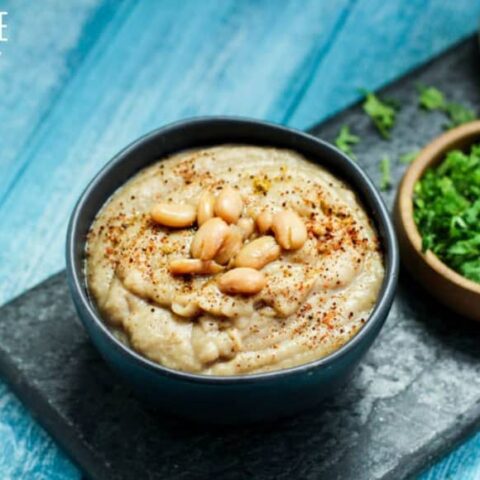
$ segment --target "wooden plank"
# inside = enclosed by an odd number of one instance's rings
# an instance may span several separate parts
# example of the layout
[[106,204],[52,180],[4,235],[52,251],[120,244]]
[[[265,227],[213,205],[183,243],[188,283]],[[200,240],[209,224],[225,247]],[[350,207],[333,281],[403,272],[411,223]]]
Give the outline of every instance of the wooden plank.
[[[100,0],[73,0],[67,4],[62,0],[48,0],[41,2],[33,2],[26,0],[6,1],[0,8],[8,13],[6,17],[8,42],[1,44],[0,71],[0,123],[2,127],[2,134],[0,138],[0,149],[2,153],[0,165],[0,202],[24,165],[18,158],[19,152],[48,113],[54,100],[77,64],[81,62],[93,39],[83,35],[86,25],[103,23],[104,17],[108,10],[105,6],[99,7]],[[66,24],[70,25],[68,29],[62,28]]]
[[326,118],[359,98],[359,88],[376,89],[389,83],[403,73],[421,64],[464,36],[477,28],[480,14],[480,3],[467,0],[443,1],[445,2],[416,0],[405,1],[365,0],[356,2],[345,21],[341,32],[318,64],[294,111],[288,112],[281,121],[303,129],[317,122],[321,118]]
[[478,453],[480,449],[480,433],[478,433],[462,445],[440,462],[420,476],[418,480],[478,480],[480,477],[480,461]]
[[44,479],[53,480],[80,478],[78,470],[45,432],[32,418],[30,414],[14,395],[8,389],[5,384],[0,383],[0,478],[5,479]]

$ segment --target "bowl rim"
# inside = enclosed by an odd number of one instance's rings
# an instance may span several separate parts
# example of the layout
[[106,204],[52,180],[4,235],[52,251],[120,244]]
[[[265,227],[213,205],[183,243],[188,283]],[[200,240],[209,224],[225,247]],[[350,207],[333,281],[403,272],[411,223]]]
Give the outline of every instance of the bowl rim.
[[413,197],[415,184],[423,175],[428,168],[442,161],[447,151],[455,149],[454,145],[463,140],[474,141],[475,136],[480,139],[480,120],[461,125],[444,133],[436,138],[424,147],[405,173],[398,191],[398,213],[407,239],[421,257],[433,270],[450,283],[480,296],[480,284],[463,276],[451,268],[429,249],[424,255],[421,248],[423,240],[413,218]]
[[[359,165],[336,147],[310,134],[288,127],[270,122],[237,116],[203,116],[189,118],[171,123],[151,131],[132,142],[112,157],[92,178],[80,196],[71,214],[66,234],[66,267],[68,284],[75,304],[86,312],[91,325],[105,338],[112,347],[144,368],[165,376],[192,383],[213,384],[242,384],[282,378],[301,373],[305,373],[320,367],[327,368],[347,355],[362,343],[363,339],[378,327],[379,331],[387,316],[395,294],[399,273],[399,250],[393,223],[383,199],[372,181]],[[382,241],[386,269],[376,304],[365,323],[356,334],[338,349],[324,357],[304,364],[278,370],[242,375],[217,376],[180,371],[156,363],[140,354],[117,339],[106,324],[88,296],[86,285],[76,267],[75,256],[78,224],[85,204],[90,195],[102,182],[112,168],[121,162],[144,143],[154,137],[180,129],[202,126],[220,124],[259,126],[289,136],[300,138],[317,144],[341,157],[347,168],[354,169],[357,184],[363,182],[367,193],[362,200],[370,211],[375,211],[377,218],[376,223],[382,227],[384,234]],[[82,323],[86,322],[85,315],[79,315]],[[84,248],[85,240],[81,240]]]

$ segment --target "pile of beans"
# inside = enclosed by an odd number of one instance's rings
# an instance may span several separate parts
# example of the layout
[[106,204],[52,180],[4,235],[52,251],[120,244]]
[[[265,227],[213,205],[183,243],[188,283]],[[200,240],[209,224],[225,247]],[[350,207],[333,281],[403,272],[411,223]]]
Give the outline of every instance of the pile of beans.
[[[266,277],[261,270],[264,266],[280,257],[282,250],[296,250],[302,247],[307,238],[307,230],[305,224],[295,211],[283,209],[275,213],[268,210],[262,211],[255,219],[243,215],[244,203],[239,192],[227,185],[217,196],[207,191],[202,193],[196,206],[188,204],[160,203],[154,205],[151,211],[151,219],[160,225],[171,228],[188,228],[197,223],[199,227],[194,236],[190,250],[191,258],[173,259],[169,265],[169,272],[174,275],[213,275],[228,270],[217,279],[218,288],[224,293],[249,295],[258,293],[266,284]],[[261,235],[251,240],[252,235],[257,232]]]

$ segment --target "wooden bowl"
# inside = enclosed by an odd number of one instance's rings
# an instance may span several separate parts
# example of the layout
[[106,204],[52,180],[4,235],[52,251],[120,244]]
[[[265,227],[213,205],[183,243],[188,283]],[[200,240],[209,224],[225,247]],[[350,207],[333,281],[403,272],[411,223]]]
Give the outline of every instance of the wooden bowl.
[[473,143],[480,142],[480,121],[474,121],[451,130],[437,138],[423,149],[405,173],[398,190],[395,205],[395,220],[402,261],[406,268],[437,300],[463,316],[480,321],[480,284],[465,278],[447,266],[434,254],[430,251],[422,253],[421,248],[422,240],[413,218],[413,205],[412,198],[415,185],[427,168],[436,165],[444,159],[447,152],[453,149],[468,150]]

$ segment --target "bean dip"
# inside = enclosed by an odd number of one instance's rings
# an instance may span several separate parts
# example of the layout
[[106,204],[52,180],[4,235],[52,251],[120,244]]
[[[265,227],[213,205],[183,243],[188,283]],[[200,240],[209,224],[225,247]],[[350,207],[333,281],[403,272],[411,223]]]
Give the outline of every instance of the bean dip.
[[152,361],[173,369],[212,375],[240,375],[288,368],[321,358],[336,350],[353,337],[367,320],[375,304],[384,275],[383,258],[377,233],[361,203],[349,186],[317,164],[290,150],[242,145],[224,145],[215,147],[186,151],[161,160],[140,171],[115,193],[99,212],[90,229],[87,240],[86,267],[89,292],[109,326],[129,346]]

